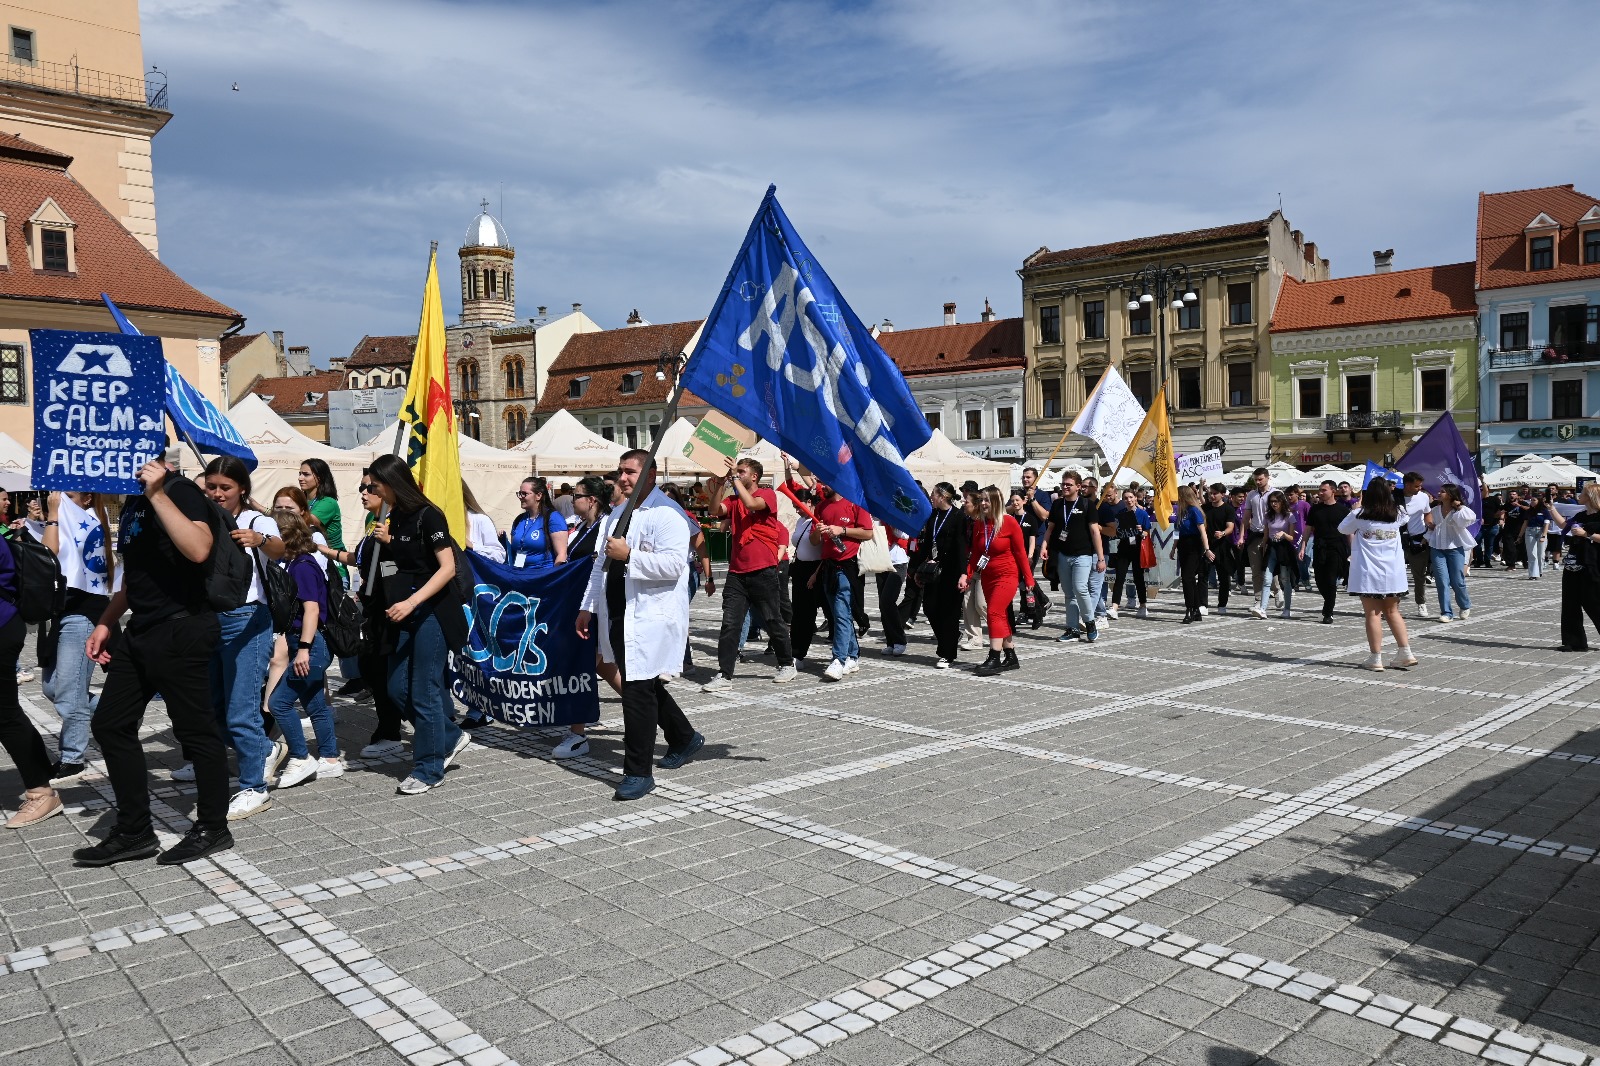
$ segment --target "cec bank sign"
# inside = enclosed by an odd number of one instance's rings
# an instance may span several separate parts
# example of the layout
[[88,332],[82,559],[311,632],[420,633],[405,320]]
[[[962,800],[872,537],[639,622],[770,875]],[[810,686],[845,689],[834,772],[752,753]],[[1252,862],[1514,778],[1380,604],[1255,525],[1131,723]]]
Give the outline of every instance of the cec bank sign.
[[141,491],[135,475],[143,465],[165,451],[164,395],[165,367],[160,338],[147,336],[31,329],[30,342],[35,380],[35,422],[31,487],[36,489],[129,494]]
[[1560,423],[1551,425],[1519,427],[1515,435],[1518,440],[1542,441],[1583,439],[1600,441],[1600,425],[1572,423]]

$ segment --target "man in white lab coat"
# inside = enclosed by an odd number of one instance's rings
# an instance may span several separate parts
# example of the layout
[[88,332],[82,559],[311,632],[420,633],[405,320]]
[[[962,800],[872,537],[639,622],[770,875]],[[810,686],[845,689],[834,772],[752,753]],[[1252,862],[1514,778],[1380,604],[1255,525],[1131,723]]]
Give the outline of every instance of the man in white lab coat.
[[620,666],[625,734],[624,777],[613,798],[620,800],[638,799],[652,791],[655,740],[658,727],[664,732],[669,750],[659,763],[662,769],[676,769],[688,761],[705,744],[659,678],[679,671],[687,634],[689,614],[687,589],[690,535],[683,511],[655,487],[656,467],[645,450],[626,451],[619,463],[617,490],[627,498],[642,477],[646,488],[624,538],[611,535],[625,505],[604,517],[599,532],[606,548],[595,556],[593,572],[576,623],[579,635],[587,638],[591,625],[596,626],[601,657]]

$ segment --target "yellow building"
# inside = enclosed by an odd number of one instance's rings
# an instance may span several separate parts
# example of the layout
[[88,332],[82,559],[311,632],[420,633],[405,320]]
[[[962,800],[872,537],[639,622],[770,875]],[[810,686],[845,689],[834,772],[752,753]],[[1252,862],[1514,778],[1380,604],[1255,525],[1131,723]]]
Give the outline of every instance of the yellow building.
[[[1228,464],[1264,461],[1270,445],[1270,315],[1284,278],[1306,281],[1326,279],[1329,263],[1276,211],[1270,217],[1257,221],[1058,251],[1042,248],[1026,259],[1021,270],[1027,364],[1024,391],[1025,452],[1034,460],[1049,455],[1108,366],[1115,367],[1147,407],[1165,375],[1175,451],[1188,454],[1221,444]],[[1060,454],[1081,461],[1095,455],[1093,442],[1073,436]],[[1161,269],[1174,283],[1164,295],[1137,273],[1146,268]]]
[[5,32],[0,70],[0,128],[72,158],[75,179],[153,254],[158,250],[150,140],[172,117],[167,108],[165,75],[144,69],[138,0],[24,0],[0,3]]

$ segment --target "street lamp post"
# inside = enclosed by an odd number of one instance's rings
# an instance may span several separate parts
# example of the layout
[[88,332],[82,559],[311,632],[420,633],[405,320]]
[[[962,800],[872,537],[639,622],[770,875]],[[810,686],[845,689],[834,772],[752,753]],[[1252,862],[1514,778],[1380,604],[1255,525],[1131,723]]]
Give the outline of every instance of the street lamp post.
[[1156,305],[1158,316],[1158,389],[1166,398],[1167,407],[1171,407],[1171,396],[1163,391],[1168,379],[1167,364],[1167,331],[1164,316],[1169,305],[1173,311],[1180,311],[1187,305],[1194,305],[1199,299],[1193,288],[1188,268],[1182,263],[1165,264],[1158,261],[1147,265],[1135,273],[1130,280],[1129,290],[1135,293],[1128,302],[1128,311],[1137,311],[1142,306]]

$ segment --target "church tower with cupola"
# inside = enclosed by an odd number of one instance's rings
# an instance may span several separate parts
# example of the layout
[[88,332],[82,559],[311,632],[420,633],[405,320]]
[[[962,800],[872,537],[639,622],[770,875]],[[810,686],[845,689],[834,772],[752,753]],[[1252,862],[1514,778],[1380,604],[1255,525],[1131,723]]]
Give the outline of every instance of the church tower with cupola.
[[488,212],[488,200],[483,200],[479,214],[470,225],[458,254],[460,259],[462,308],[461,321],[462,325],[508,325],[515,322],[514,250],[503,225]]

